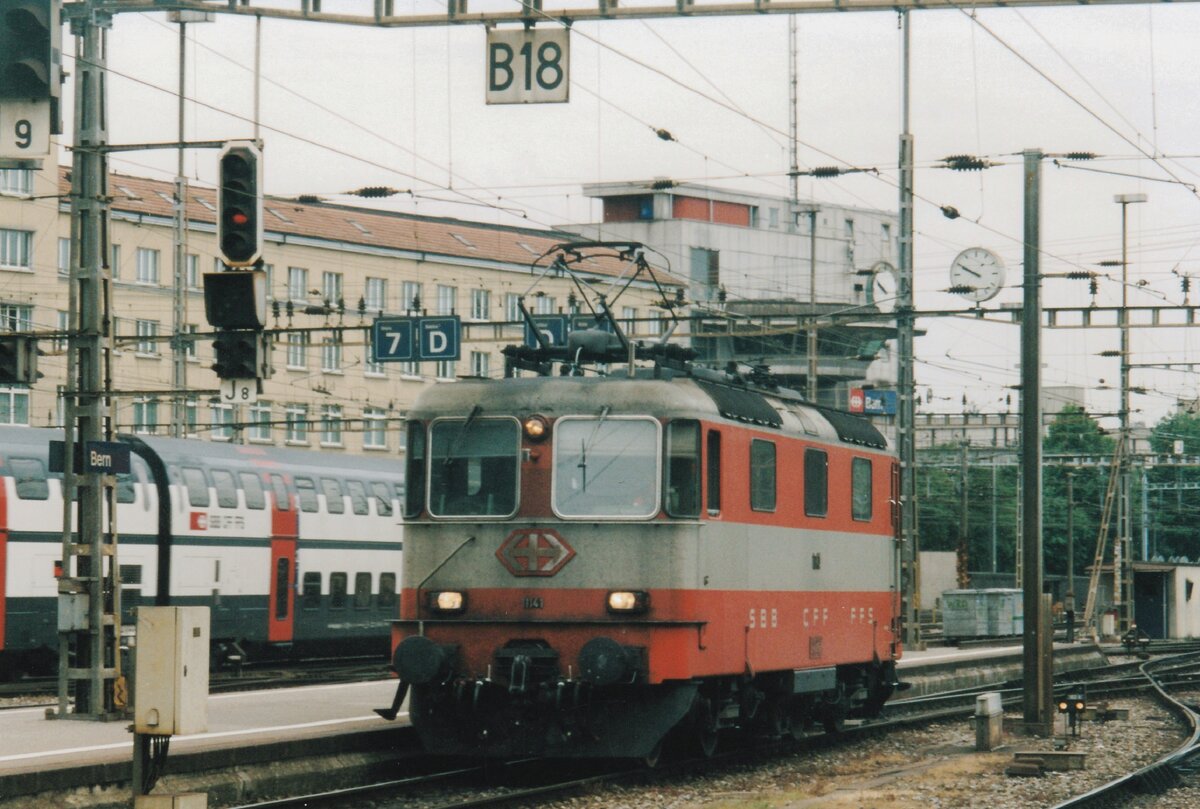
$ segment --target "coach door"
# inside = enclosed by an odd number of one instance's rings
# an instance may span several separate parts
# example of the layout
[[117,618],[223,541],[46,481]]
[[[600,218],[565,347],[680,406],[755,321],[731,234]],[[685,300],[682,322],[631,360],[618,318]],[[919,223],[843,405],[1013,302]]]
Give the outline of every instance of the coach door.
[[298,528],[298,519],[285,480],[281,475],[270,474],[272,496],[271,567],[270,578],[268,640],[273,643],[292,643],[294,636],[295,577],[296,547]]
[[7,592],[6,588],[7,580],[7,543],[8,539],[7,516],[7,499],[5,482],[4,478],[0,476],[0,650],[5,648],[5,633]]

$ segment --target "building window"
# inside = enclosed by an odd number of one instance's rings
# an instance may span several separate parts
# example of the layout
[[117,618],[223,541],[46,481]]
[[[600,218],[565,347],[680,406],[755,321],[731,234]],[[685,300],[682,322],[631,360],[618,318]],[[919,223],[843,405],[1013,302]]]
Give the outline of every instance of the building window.
[[779,208],[768,208],[768,226],[773,229],[779,227],[780,221]]
[[721,283],[720,278],[720,251],[694,247],[689,252],[690,276],[693,287],[698,288],[707,300],[715,299]]
[[442,315],[451,315],[455,313],[457,309],[457,287],[442,285],[437,285],[437,314]]
[[60,275],[69,275],[70,271],[71,247],[70,239],[66,238],[58,238],[57,261],[57,268]]
[[213,440],[224,441],[233,440],[233,408],[231,404],[219,402],[211,404],[211,419],[212,431],[211,436]]
[[485,289],[473,289],[471,292],[471,319],[476,320],[485,321],[489,319],[490,315],[490,291]]
[[471,372],[473,376],[484,378],[489,377],[490,369],[490,354],[486,352],[477,352],[473,351],[470,358],[471,364]]
[[287,339],[286,366],[290,369],[305,369],[307,365],[307,351],[311,334],[304,332],[288,332]]
[[0,424],[29,425],[29,392],[28,388],[0,386]]
[[139,434],[155,434],[158,426],[158,403],[156,399],[148,398],[138,398],[133,401],[133,432]]
[[323,338],[321,349],[321,371],[328,373],[342,373],[342,344],[340,335],[333,335]]
[[191,361],[197,361],[198,357],[195,337],[198,332],[198,327],[194,324],[184,324],[182,328],[180,336],[182,339],[182,348],[185,358]]
[[136,283],[155,285],[159,283],[159,270],[160,250],[140,247],[136,249]]
[[505,296],[505,320],[511,322],[522,322],[522,317],[520,307],[520,295],[515,293],[507,293]]
[[455,378],[456,374],[456,361],[443,360],[436,363],[436,377],[440,379],[451,380]]
[[323,300],[330,305],[335,306],[339,306],[343,300],[343,274],[336,272],[327,272],[322,273],[322,292]]
[[270,402],[259,401],[250,406],[248,437],[250,441],[267,442],[272,441],[272,407]]
[[638,312],[636,308],[627,306],[622,308],[622,325],[626,334],[632,336],[637,334],[638,326],[637,320],[638,316]]
[[285,440],[289,443],[307,443],[308,415],[308,409],[306,405],[300,404],[288,404],[285,411]]
[[288,290],[287,288],[288,299],[294,302],[303,303],[307,301],[308,288],[307,269],[298,267],[289,267],[288,272]]
[[423,304],[422,297],[422,286],[420,282],[404,281],[401,286],[401,308],[408,313],[414,313],[419,314]]
[[363,449],[387,449],[386,426],[386,413],[382,408],[364,408],[363,419]]
[[201,284],[199,270],[199,256],[196,254],[187,254],[185,264],[185,284],[188,289],[201,289]]
[[70,312],[63,310],[56,311],[56,329],[59,335],[54,338],[52,345],[53,350],[58,351],[67,351],[69,344],[68,335],[70,328]]
[[109,266],[111,278],[116,279],[120,278],[121,252],[121,246],[118,244],[112,244],[110,247],[110,262]]
[[322,407],[321,420],[321,446],[342,446],[342,407],[337,405],[326,405]]
[[136,334],[138,338],[136,345],[136,353],[146,355],[158,355],[158,345],[155,339],[158,334],[158,321],[138,320],[135,323]]
[[5,304],[0,304],[0,330],[12,332],[27,331],[32,331],[32,307],[27,305]]
[[408,378],[420,378],[420,363],[411,361],[403,361],[398,363],[401,376]]
[[853,243],[855,237],[854,224],[854,219],[844,219],[844,236],[849,242]]
[[0,267],[7,268],[31,270],[31,254],[33,231],[28,231],[0,228]]
[[0,194],[27,195],[32,193],[32,169],[1,169],[0,174]]
[[373,361],[371,358],[371,349],[369,345],[364,348],[364,375],[371,377],[382,377],[386,376],[386,367],[385,363]]
[[188,397],[184,403],[184,433],[189,437],[198,437],[199,433],[198,409],[198,403],[197,399],[193,397]]
[[535,310],[536,314],[556,314],[556,299],[552,296],[544,295],[536,298]]
[[364,304],[368,313],[375,313],[382,314],[386,309],[386,292],[387,288],[386,279],[369,277],[366,280],[364,300]]

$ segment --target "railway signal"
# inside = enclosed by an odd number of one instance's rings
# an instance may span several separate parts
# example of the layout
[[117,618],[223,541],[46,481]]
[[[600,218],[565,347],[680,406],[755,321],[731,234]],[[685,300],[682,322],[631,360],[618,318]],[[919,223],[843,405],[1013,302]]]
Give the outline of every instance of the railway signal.
[[218,226],[218,241],[223,259],[227,265],[234,267],[246,267],[254,265],[261,257],[263,234],[262,207],[262,152],[253,141],[230,141],[221,151],[219,157]]
[[216,360],[212,368],[221,379],[249,380],[261,378],[263,374],[264,357],[262,333],[251,330],[229,330],[219,332],[214,341]]
[[0,384],[19,384],[32,385],[39,375],[37,369],[37,348],[36,339],[29,335],[13,334],[0,335]]
[[1066,694],[1057,701],[1058,712],[1067,715],[1071,735],[1079,736],[1079,726],[1083,712],[1087,709],[1086,696],[1082,691],[1074,691]]

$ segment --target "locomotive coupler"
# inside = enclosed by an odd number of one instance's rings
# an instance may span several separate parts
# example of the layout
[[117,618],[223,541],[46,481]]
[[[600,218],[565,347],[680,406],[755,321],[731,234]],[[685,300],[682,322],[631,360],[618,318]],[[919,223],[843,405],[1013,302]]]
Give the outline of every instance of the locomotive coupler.
[[526,693],[528,686],[529,669],[531,664],[530,658],[527,655],[519,654],[513,657],[510,671],[509,684],[509,694],[522,694]]

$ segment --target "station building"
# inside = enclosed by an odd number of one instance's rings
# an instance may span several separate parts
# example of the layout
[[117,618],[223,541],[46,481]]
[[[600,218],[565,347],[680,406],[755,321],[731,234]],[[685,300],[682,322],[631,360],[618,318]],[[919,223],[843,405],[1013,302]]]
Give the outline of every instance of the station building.
[[[502,347],[524,339],[517,299],[528,291],[527,306],[536,314],[566,313],[579,304],[569,277],[549,277],[532,289],[531,263],[554,245],[579,239],[571,233],[393,213],[353,206],[270,197],[264,203],[266,266],[271,329],[345,327],[344,331],[293,331],[278,335],[269,358],[274,370],[255,404],[227,405],[218,399],[211,332],[204,315],[203,274],[222,269],[215,241],[215,189],[190,187],[186,196],[187,239],[183,278],[186,317],[178,345],[187,355],[183,435],[220,440],[372,453],[402,451],[400,425],[411,401],[426,384],[468,376],[497,377],[503,375]],[[174,183],[112,173],[110,177],[111,241],[108,251],[111,279],[113,412],[118,432],[169,434],[172,415]],[[63,421],[62,393],[66,382],[70,245],[68,169],[46,171],[0,170],[0,330],[38,333],[40,379],[32,386],[0,385],[0,423],[58,427]],[[464,334],[460,361],[372,363],[368,332],[375,316],[459,314]],[[634,282],[615,305],[625,330],[641,340],[660,334],[667,311],[654,305],[673,293],[679,283],[660,273],[663,290],[644,277]],[[579,267],[583,277],[607,286],[625,265],[593,260]]]

